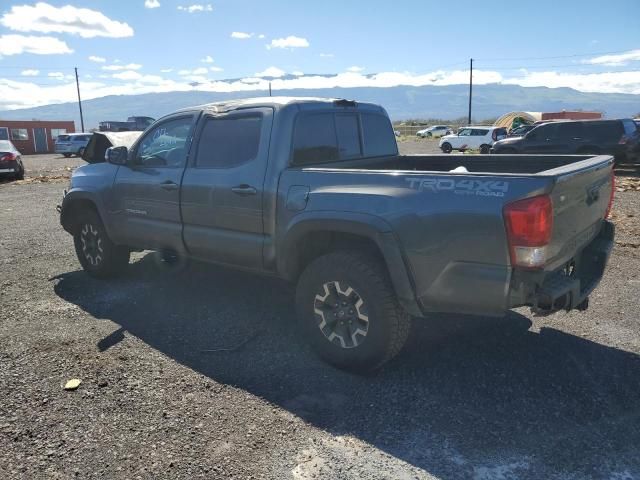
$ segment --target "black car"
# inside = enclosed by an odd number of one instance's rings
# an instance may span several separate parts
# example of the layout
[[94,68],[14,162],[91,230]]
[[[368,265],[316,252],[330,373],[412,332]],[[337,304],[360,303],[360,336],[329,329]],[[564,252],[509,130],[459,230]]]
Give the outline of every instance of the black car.
[[625,160],[629,152],[634,151],[637,147],[638,138],[636,125],[632,119],[619,119],[615,120],[593,120],[553,122],[537,126],[523,137],[509,138],[494,143],[492,152],[500,154],[512,154],[516,153],[527,154],[531,153],[552,154],[609,154],[614,155],[617,161]]
[[14,146],[12,142],[8,140],[0,140],[0,177],[7,175],[9,175],[16,179],[20,180],[24,178],[25,171],[21,155],[18,149]]
[[511,137],[521,137],[536,127],[536,125],[521,125],[519,126],[514,128],[509,132],[508,136]]

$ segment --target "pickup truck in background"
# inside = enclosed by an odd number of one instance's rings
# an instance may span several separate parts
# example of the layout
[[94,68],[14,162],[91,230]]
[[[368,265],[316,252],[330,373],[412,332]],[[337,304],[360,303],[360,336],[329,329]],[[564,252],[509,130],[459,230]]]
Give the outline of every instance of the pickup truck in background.
[[155,121],[155,119],[151,117],[139,116],[133,116],[128,118],[126,122],[116,121],[104,121],[99,123],[99,131],[121,132],[126,131],[143,131]]
[[361,372],[378,368],[399,352],[408,336],[411,318],[439,312],[501,316],[514,307],[529,306],[538,314],[587,309],[589,295],[600,281],[613,244],[614,228],[607,218],[613,197],[614,183],[612,156],[484,155],[399,155],[392,126],[383,107],[344,100],[272,97],[216,103],[182,110],[156,121],[130,148],[116,147],[107,150],[108,161],[77,168],[59,209],[62,227],[73,236],[79,263],[91,276],[108,277],[124,270],[132,250],[150,249],[283,278],[296,283],[296,307],[303,332],[320,356],[340,368]]

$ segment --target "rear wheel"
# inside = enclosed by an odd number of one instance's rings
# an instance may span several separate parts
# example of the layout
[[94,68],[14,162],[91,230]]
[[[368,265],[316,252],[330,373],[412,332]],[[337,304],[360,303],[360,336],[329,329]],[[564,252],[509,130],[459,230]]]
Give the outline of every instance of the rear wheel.
[[71,153],[63,153],[63,155],[66,159],[67,158],[71,157]]
[[446,142],[444,142],[441,147],[442,152],[445,153],[451,153],[452,149],[452,147],[450,143]]
[[16,180],[23,180],[25,175],[25,170],[24,165],[21,160],[18,160],[18,166],[19,170],[14,175]]
[[492,148],[488,145],[485,144],[480,146],[480,153],[483,154],[489,154],[490,152],[490,148]]
[[84,152],[84,147],[81,147],[77,152],[77,156],[79,157],[83,157],[82,156]]
[[410,325],[410,317],[399,304],[385,268],[375,257],[357,252],[344,251],[324,255],[313,261],[302,274],[298,283],[296,295],[297,312],[304,334],[318,355],[329,363],[341,369],[363,373],[377,369],[399,353],[408,336]]
[[114,276],[122,272],[129,262],[130,253],[128,248],[115,245],[110,239],[99,216],[95,211],[87,209],[80,212],[74,237],[75,250],[80,263],[85,271],[90,275],[97,278],[106,278]]

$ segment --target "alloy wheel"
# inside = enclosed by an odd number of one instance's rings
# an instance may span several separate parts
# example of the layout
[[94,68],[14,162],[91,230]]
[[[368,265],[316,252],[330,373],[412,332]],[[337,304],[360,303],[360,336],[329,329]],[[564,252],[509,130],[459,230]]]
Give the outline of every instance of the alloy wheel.
[[316,295],[314,301],[314,310],[319,328],[328,341],[343,348],[355,348],[362,344],[369,332],[369,318],[367,308],[363,299],[347,282],[331,281],[323,284],[320,290]]

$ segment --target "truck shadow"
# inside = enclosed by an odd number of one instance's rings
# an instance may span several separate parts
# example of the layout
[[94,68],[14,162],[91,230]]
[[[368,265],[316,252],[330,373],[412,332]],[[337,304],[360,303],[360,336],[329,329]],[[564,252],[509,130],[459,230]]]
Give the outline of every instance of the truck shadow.
[[530,319],[515,312],[500,320],[462,316],[442,316],[414,322],[411,337],[403,353],[380,372],[365,378],[338,371],[319,361],[296,334],[292,287],[276,280],[195,264],[182,272],[159,273],[150,254],[132,264],[126,277],[110,282],[95,281],[79,270],[58,276],[54,289],[59,297],[77,305],[97,319],[109,319],[122,327],[98,343],[97,351],[105,351],[124,339],[125,330],[173,359],[221,383],[236,386],[281,407],[332,434],[353,436],[436,476],[450,479],[472,476],[477,465],[509,464],[510,458],[532,462],[550,472],[567,471],[580,478],[593,476],[595,465],[611,465],[620,454],[640,451],[640,357],[547,327],[532,333]]

